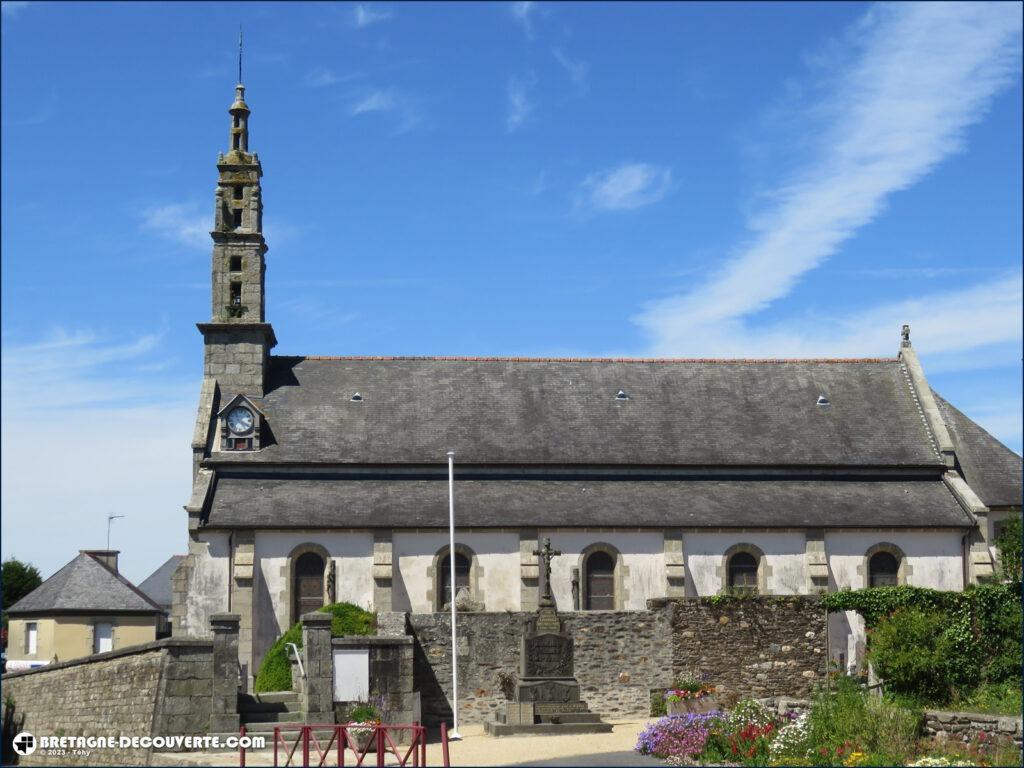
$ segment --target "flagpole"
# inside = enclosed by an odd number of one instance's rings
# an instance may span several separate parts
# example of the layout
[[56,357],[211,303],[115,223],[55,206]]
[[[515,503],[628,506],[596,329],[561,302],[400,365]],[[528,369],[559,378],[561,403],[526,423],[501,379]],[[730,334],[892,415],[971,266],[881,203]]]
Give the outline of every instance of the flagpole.
[[449,596],[451,615],[452,678],[453,704],[453,729],[448,734],[449,740],[458,740],[462,738],[458,730],[458,694],[457,687],[458,683],[457,660],[456,604],[455,555],[454,524],[454,482],[453,463],[454,451],[448,451],[449,491],[449,522],[450,544],[449,558],[450,564],[450,592]]

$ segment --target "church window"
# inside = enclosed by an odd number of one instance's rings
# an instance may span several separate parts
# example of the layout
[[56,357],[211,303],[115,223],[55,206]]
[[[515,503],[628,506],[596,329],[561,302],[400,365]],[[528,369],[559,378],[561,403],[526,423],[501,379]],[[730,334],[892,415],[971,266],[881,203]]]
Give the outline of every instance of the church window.
[[728,568],[728,585],[731,590],[740,590],[756,592],[758,587],[758,562],[754,555],[748,552],[738,552],[729,559]]
[[240,115],[236,114],[233,117],[233,127],[235,128],[239,128],[240,126]]
[[242,282],[234,281],[230,283],[230,304],[234,306],[241,305],[242,299]]
[[609,552],[603,550],[599,550],[591,553],[587,558],[584,566],[585,578],[585,588],[583,609],[588,610],[615,610],[615,560]]
[[234,133],[232,137],[232,146],[234,150],[240,150],[240,141],[241,135],[238,133]]
[[294,569],[293,598],[293,623],[299,621],[303,614],[316,611],[324,605],[324,584],[325,560],[321,555],[315,552],[305,552],[295,560]]
[[[460,590],[470,588],[470,575],[471,563],[469,557],[459,552],[455,552],[455,595],[458,596]],[[439,569],[440,592],[439,590],[441,608],[451,605],[451,565],[450,556],[446,555],[440,562]]]
[[229,264],[230,271],[234,272],[238,272],[242,270],[242,256],[231,256]]
[[233,188],[233,200],[242,200],[244,192],[242,185],[238,185]]
[[874,554],[869,561],[869,587],[894,586],[898,585],[899,561],[892,552],[882,551]]
[[235,229],[241,228],[243,221],[242,217],[243,213],[241,209],[234,209],[232,213],[233,213],[233,225]]

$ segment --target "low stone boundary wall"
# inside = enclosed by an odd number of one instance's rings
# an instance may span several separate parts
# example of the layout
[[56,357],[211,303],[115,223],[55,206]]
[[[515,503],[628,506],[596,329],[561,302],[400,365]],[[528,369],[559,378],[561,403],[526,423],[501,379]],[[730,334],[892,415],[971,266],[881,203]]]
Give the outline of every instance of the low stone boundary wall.
[[951,739],[969,742],[976,738],[981,733],[991,736],[1011,737],[1019,747],[1022,743],[1024,732],[1022,717],[1004,716],[988,714],[950,711],[926,710],[925,715],[924,734],[937,738]]
[[[606,720],[650,716],[651,689],[666,689],[681,674],[705,674],[711,683],[748,697],[806,697],[825,671],[826,614],[816,597],[769,597],[724,600],[689,598],[651,600],[646,611],[591,611],[559,614],[574,641],[575,676],[580,683],[582,698]],[[531,613],[509,612],[501,613],[460,613],[457,618],[460,722],[483,723],[511,697],[519,665],[522,624]],[[425,723],[432,725],[451,718],[451,617],[446,613],[410,614],[409,628],[416,641],[414,660],[415,689],[420,692]]]
[[[39,736],[151,737],[206,734],[219,729],[238,731],[237,698],[238,675],[237,660],[238,619],[233,615],[214,616],[214,639],[170,638],[46,666],[5,674],[0,681],[4,698],[13,698],[15,717],[24,730]],[[82,755],[72,748],[48,756],[41,750],[20,759],[24,764],[148,765],[149,749],[92,749]]]

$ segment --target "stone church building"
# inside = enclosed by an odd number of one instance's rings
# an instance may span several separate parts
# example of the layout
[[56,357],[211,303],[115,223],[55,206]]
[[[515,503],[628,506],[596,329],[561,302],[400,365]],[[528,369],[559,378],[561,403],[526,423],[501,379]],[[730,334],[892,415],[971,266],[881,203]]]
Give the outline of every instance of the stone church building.
[[[536,607],[538,567],[533,553],[545,536],[560,553],[552,563],[552,589],[559,611],[643,610],[651,598],[713,595],[734,587],[766,594],[802,594],[899,582],[952,591],[994,575],[993,538],[1002,519],[1021,510],[1021,459],[931,389],[905,327],[892,358],[757,360],[275,356],[276,335],[265,314],[266,245],[262,234],[261,162],[249,146],[249,111],[241,84],[230,108],[229,152],[219,155],[213,229],[211,318],[198,326],[204,340],[204,375],[193,439],[193,488],[187,506],[189,551],[175,573],[172,618],[175,634],[207,635],[212,613],[240,613],[240,660],[251,679],[268,647],[302,614],[329,601],[348,601],[377,611],[436,612],[449,598],[447,450],[455,451],[456,601],[464,610],[519,611]],[[863,647],[863,629],[854,613],[830,617],[828,655],[852,667]]]

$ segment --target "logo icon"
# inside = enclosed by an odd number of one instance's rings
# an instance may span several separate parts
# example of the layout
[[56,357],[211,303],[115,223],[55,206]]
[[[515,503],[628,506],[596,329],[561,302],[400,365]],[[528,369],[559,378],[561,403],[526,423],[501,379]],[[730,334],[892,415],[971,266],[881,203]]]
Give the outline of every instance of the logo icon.
[[37,747],[35,738],[30,732],[21,732],[14,737],[13,742],[13,748],[18,755],[25,756],[33,754]]

